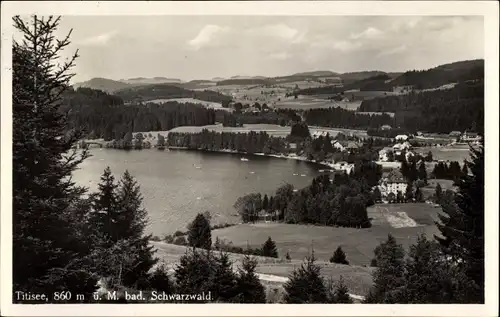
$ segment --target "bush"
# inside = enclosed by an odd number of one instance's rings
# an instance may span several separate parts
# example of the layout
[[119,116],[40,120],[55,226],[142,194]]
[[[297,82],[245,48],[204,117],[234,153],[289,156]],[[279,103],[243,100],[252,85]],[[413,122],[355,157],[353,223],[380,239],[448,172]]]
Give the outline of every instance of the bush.
[[153,241],[161,241],[161,239],[157,236],[152,236],[150,240]]
[[168,271],[165,265],[160,265],[153,271],[149,278],[149,282],[151,289],[159,292],[172,293],[174,290],[173,284],[168,275]]
[[371,260],[370,266],[373,267],[377,267],[377,261],[375,258]]
[[173,243],[174,241],[174,237],[171,235],[167,235],[164,237],[164,241],[167,243]]
[[235,224],[223,223],[225,224],[220,224],[212,226],[211,229],[212,230],[221,229],[237,225]]
[[173,235],[173,237],[177,237],[186,235],[188,233],[183,232],[179,230],[177,230]]
[[178,238],[177,236],[173,242],[173,244],[177,245],[181,245],[183,246],[188,245],[187,241],[185,237],[186,236],[178,236]]

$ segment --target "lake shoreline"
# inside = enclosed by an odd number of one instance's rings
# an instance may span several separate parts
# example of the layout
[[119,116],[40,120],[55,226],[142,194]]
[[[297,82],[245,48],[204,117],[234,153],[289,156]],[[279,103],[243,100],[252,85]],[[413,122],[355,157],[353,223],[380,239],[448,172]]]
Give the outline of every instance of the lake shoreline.
[[289,159],[293,160],[306,162],[308,163],[315,164],[327,167],[334,170],[334,164],[325,161],[319,162],[314,160],[310,160],[303,156],[290,156],[282,154],[276,154],[254,153],[248,153],[240,152],[233,150],[211,150],[195,149],[191,149],[187,147],[170,146],[165,149],[192,151],[220,153],[236,154],[254,156],[269,157],[285,159]]

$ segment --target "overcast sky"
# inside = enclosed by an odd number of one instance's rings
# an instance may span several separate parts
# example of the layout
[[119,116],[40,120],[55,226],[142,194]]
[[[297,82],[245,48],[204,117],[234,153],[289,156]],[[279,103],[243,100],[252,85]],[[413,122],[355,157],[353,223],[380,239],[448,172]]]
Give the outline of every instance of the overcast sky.
[[78,48],[81,56],[77,61],[75,82],[87,80],[93,77],[103,77],[117,80],[126,78],[160,76],[185,80],[236,76],[276,76],[314,70],[329,70],[337,72],[345,72],[366,70],[403,71],[411,69],[425,69],[445,63],[469,59],[484,58],[483,17],[474,17],[386,16],[382,17],[356,16],[305,17],[243,16],[63,16],[59,32],[64,33],[73,28],[72,45],[67,49],[68,53]]

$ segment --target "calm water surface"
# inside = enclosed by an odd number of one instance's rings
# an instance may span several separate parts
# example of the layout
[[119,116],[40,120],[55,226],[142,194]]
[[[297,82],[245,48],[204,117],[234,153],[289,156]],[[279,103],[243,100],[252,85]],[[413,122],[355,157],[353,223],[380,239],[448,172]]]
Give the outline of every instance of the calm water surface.
[[240,222],[233,205],[238,197],[255,192],[274,194],[276,188],[287,182],[298,188],[307,186],[312,178],[320,174],[321,166],[299,161],[255,156],[245,156],[249,161],[241,161],[242,155],[175,150],[171,151],[146,150],[138,151],[125,151],[109,149],[91,149],[92,157],[86,160],[74,174],[74,179],[78,184],[86,186],[95,192],[101,174],[108,165],[117,179],[127,170],[139,181],[144,199],[144,207],[148,210],[150,221],[148,230],[155,235],[162,236],[178,230],[185,230],[186,226],[199,212],[210,211],[213,223]]

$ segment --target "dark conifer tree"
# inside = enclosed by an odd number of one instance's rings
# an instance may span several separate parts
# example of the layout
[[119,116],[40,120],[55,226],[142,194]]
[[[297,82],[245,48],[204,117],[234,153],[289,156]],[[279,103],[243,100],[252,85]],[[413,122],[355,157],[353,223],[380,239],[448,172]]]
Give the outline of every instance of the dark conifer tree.
[[467,163],[465,160],[462,168],[462,175],[467,176],[469,173],[468,166],[467,168]]
[[450,303],[454,301],[453,297],[455,296],[456,286],[454,280],[456,278],[445,260],[437,242],[428,240],[423,233],[418,237],[417,244],[410,246],[408,257],[405,264],[404,280],[405,280],[404,286],[397,290],[396,301],[398,303],[414,304],[437,303]]
[[118,206],[117,190],[118,186],[112,173],[108,165],[104,171],[100,179],[100,183],[98,185],[98,191],[93,197],[93,212],[91,215],[90,220],[94,227],[96,229],[101,240],[99,245],[105,248],[109,247],[120,239],[118,228],[115,224],[119,219],[121,215],[119,214],[120,210]]
[[190,225],[189,224],[188,239],[189,245],[198,248],[210,249],[211,245],[211,232],[210,223],[205,214],[199,213]]
[[193,248],[192,250],[187,250],[185,254],[181,257],[180,262],[175,269],[176,291],[183,294],[198,294],[204,292],[208,293],[211,289],[211,278],[213,262],[211,255],[208,251],[204,252]]
[[88,155],[85,150],[80,156],[72,147],[82,135],[80,132],[68,129],[67,119],[59,110],[62,95],[69,85],[72,75],[70,71],[77,56],[76,52],[67,62],[58,64],[61,53],[70,43],[68,36],[59,41],[55,36],[60,19],[52,17],[41,18],[35,15],[28,23],[16,15],[13,19],[14,27],[24,38],[22,42],[14,40],[12,49],[13,73],[12,84],[13,124],[13,286],[15,291],[50,294],[56,291],[69,291],[75,294],[91,294],[96,288],[95,266],[91,258],[96,246],[87,239],[89,233],[83,232],[84,215],[89,209],[81,207],[81,195],[86,191],[82,188],[77,187],[71,179],[71,174]]
[[458,266],[462,268],[466,275],[473,283],[468,291],[467,302],[472,303],[484,303],[484,189],[484,142],[477,149],[470,146],[471,161],[467,162],[471,175],[463,176],[456,182],[459,189],[455,196],[455,200],[453,204],[447,204],[443,205],[443,211],[444,215],[439,215],[440,220],[437,224],[442,236],[442,237],[435,236],[440,243],[444,251]]
[[350,263],[347,261],[345,252],[342,249],[340,245],[335,251],[333,255],[330,259],[330,262],[333,263],[346,264],[346,265]]
[[237,302],[240,303],[266,303],[266,297],[265,290],[258,277],[255,272],[257,261],[246,254],[242,262],[242,266],[238,268],[237,283],[237,291],[238,289]]
[[418,175],[418,179],[423,180],[425,185],[427,185],[427,172],[424,161],[423,163],[422,161],[420,165],[419,164]]
[[328,298],[325,283],[320,273],[320,266],[315,263],[314,252],[311,257],[308,257],[301,267],[293,271],[288,281],[284,285],[285,293],[285,302],[290,304],[307,303],[328,303]]
[[151,289],[160,292],[165,292],[166,294],[170,294],[175,292],[175,286],[173,282],[169,277],[167,267],[164,265],[160,265],[152,272],[149,278],[149,282]]
[[404,259],[405,253],[402,245],[398,244],[393,236],[389,234],[386,242],[382,243],[374,250],[377,267],[373,274],[373,278],[374,284],[371,289],[365,300],[368,303],[397,303],[397,294],[402,286],[404,285]]
[[414,197],[413,192],[413,188],[412,183],[408,183],[406,188],[405,197],[405,201],[408,202],[412,202],[412,201]]
[[353,303],[353,302],[349,294],[349,290],[345,284],[344,280],[342,276],[340,276],[339,280],[336,284],[335,290],[333,295],[332,302],[338,304],[348,304]]
[[229,258],[228,254],[221,251],[216,255],[212,255],[213,259],[212,270],[210,278],[210,283],[211,285],[210,290],[213,297],[213,300],[223,302],[231,302],[236,300],[238,290],[236,282],[236,276],[232,268],[232,263]]
[[443,193],[441,185],[438,183],[436,186],[435,192],[436,202],[439,203],[440,203]]
[[268,237],[268,238],[262,247],[262,255],[267,257],[271,257],[278,258],[278,253],[275,242],[270,238],[272,237]]
[[269,204],[269,199],[267,195],[268,194],[265,194],[262,202],[262,207],[264,210],[268,210]]

